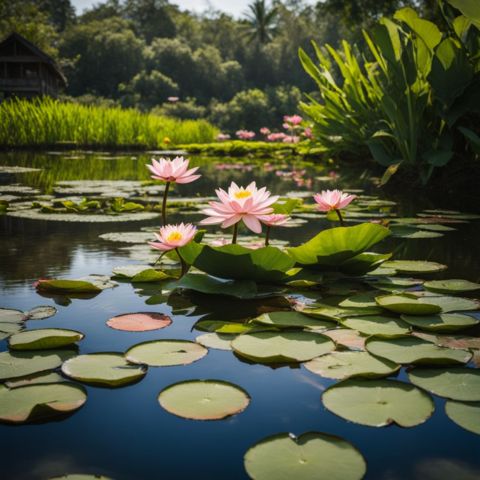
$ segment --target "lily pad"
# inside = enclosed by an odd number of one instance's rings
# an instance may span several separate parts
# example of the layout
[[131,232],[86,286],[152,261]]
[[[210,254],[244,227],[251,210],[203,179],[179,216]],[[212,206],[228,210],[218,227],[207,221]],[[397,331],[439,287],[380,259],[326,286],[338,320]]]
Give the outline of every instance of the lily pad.
[[40,320],[52,317],[57,313],[57,309],[52,306],[38,306],[24,313],[26,314],[27,320]]
[[38,384],[42,384],[59,383],[65,381],[65,378],[58,373],[54,372],[50,372],[46,371],[48,372],[43,372],[16,379],[10,380],[5,382],[5,385],[9,388],[15,388],[29,385]]
[[396,424],[402,427],[412,427],[425,422],[434,413],[434,403],[429,395],[412,385],[394,380],[372,380],[348,379],[334,385],[326,390],[322,396],[322,402],[327,409],[346,420],[368,426],[381,427]]
[[417,364],[440,365],[463,364],[468,362],[473,357],[470,351],[458,349],[451,349],[444,347],[440,347],[432,343],[413,336],[404,336],[402,337],[384,339],[381,337],[370,337],[366,342],[366,347],[367,351],[376,356],[401,364]]
[[196,420],[219,420],[239,413],[245,410],[249,404],[251,398],[246,391],[235,385],[227,382],[216,380],[191,380],[174,384],[169,386],[160,392],[158,399],[161,406],[170,413],[184,418]]
[[431,331],[446,332],[455,331],[471,327],[480,323],[480,320],[468,315],[447,313],[442,313],[442,314],[423,316],[402,315],[401,318],[406,322],[422,330]]
[[365,342],[367,337],[362,335],[358,331],[354,330],[341,328],[333,329],[332,330],[322,331],[322,335],[328,336],[330,338],[338,345],[339,345],[350,350],[361,351],[365,350]]
[[196,342],[205,347],[214,349],[230,351],[232,350],[231,341],[237,336],[233,334],[211,333],[205,333],[207,334],[199,335],[195,340]]
[[247,473],[251,479],[260,480],[309,480],[313,479],[346,480],[359,480],[364,477],[366,470],[366,463],[362,455],[353,445],[339,437],[317,432],[309,432],[296,437],[292,434],[282,433],[265,438],[251,447],[245,454],[244,463]]
[[12,350],[41,350],[58,348],[73,344],[83,339],[84,335],[80,332],[74,330],[53,328],[44,329],[26,330],[11,336],[9,339],[9,348]]
[[410,330],[409,325],[396,318],[385,316],[368,316],[364,317],[355,317],[342,319],[341,324],[351,329],[356,330],[365,335],[371,335],[394,336],[408,334]]
[[313,318],[299,312],[291,311],[280,311],[276,312],[272,312],[263,314],[251,320],[254,323],[279,328],[295,328],[326,329],[332,328],[333,324],[332,322]]
[[439,263],[426,261],[408,260],[394,260],[390,261],[387,261],[382,264],[382,267],[387,268],[391,268],[399,272],[406,273],[412,273],[416,274],[423,273],[431,273],[440,271],[445,270],[447,266]]
[[26,316],[23,311],[12,309],[0,308],[0,323],[20,323],[26,320]]
[[152,232],[138,231],[134,231],[132,232],[116,232],[106,233],[99,235],[101,239],[114,242],[118,242],[132,244],[143,244],[155,238]]
[[85,389],[83,387],[67,382],[63,383],[32,385],[9,389],[0,384],[0,421],[7,423],[26,423],[32,421],[45,420],[55,417],[71,413],[79,409],[86,402],[87,396]]
[[186,365],[199,360],[205,356],[208,352],[206,348],[194,342],[183,340],[154,340],[135,345],[128,350],[125,354],[128,361],[138,364],[145,364],[149,366],[165,366]]
[[446,313],[458,311],[471,311],[480,309],[480,303],[478,300],[466,298],[450,296],[446,296],[427,292],[419,292],[411,295],[416,295],[423,302],[435,305],[441,308],[442,313]]
[[260,328],[250,324],[241,323],[215,320],[200,320],[195,323],[193,328],[200,331],[221,333],[230,334],[238,334],[255,331],[261,330],[265,330],[268,328]]
[[106,477],[102,475],[98,475],[82,474],[76,473],[74,474],[66,474],[61,476],[51,477],[50,476],[48,480],[114,480],[109,477]]
[[480,402],[472,403],[465,403],[450,400],[446,402],[445,409],[447,416],[454,422],[463,428],[473,433],[480,434]]
[[239,355],[253,361],[263,363],[280,363],[303,362],[332,351],[336,346],[329,338],[317,333],[290,331],[282,332],[265,332],[249,333],[241,335],[234,339],[231,344],[234,351]]
[[87,277],[79,279],[40,279],[36,284],[36,288],[41,291],[60,293],[98,293],[105,289],[114,287],[119,285],[115,282],[110,281],[109,277],[98,275],[91,275]]
[[27,376],[35,373],[54,369],[60,366],[63,362],[76,354],[76,350],[70,349],[64,349],[60,350],[21,351],[9,352],[0,352],[0,380],[4,380]]
[[408,378],[414,384],[436,395],[453,400],[472,402],[476,402],[480,401],[480,370],[476,369],[461,367],[455,367],[457,368],[439,369],[416,368],[408,372]]
[[163,281],[167,279],[171,278],[171,276],[163,271],[157,270],[147,265],[128,265],[121,267],[115,267],[112,271],[114,278],[123,279],[127,279],[134,283],[136,282],[141,283],[156,282]]
[[376,297],[376,302],[382,307],[396,313],[416,315],[429,315],[438,313],[442,311],[442,309],[439,305],[429,302],[429,298],[421,298],[405,294],[401,295],[387,295]]
[[136,313],[131,313],[119,315],[111,318],[105,324],[114,329],[124,331],[139,332],[155,330],[161,329],[169,326],[172,322],[171,318],[163,314],[152,312],[140,312]]
[[339,303],[339,307],[346,308],[366,308],[375,307],[378,305],[375,301],[375,293],[362,293],[351,296]]
[[102,214],[91,214],[65,213],[44,213],[40,211],[31,209],[27,209],[23,210],[8,211],[6,215],[11,217],[45,221],[49,221],[83,223],[120,223],[134,221],[141,221],[152,220],[158,218],[158,213],[154,212],[120,213],[114,215]]
[[143,366],[133,365],[127,362],[122,353],[109,352],[107,353],[96,353],[80,355],[65,362],[62,366],[62,371],[65,375],[78,381],[97,386],[120,387],[137,381],[145,376],[147,369]]
[[326,378],[336,379],[340,380],[353,377],[364,377],[368,378],[387,377],[399,370],[400,366],[387,360],[377,358],[366,352],[361,352],[335,352],[315,358],[304,364],[305,368],[311,372]]
[[433,292],[444,293],[458,293],[475,291],[480,289],[480,284],[460,279],[451,279],[449,280],[442,280],[428,281],[424,283],[424,287],[428,290]]

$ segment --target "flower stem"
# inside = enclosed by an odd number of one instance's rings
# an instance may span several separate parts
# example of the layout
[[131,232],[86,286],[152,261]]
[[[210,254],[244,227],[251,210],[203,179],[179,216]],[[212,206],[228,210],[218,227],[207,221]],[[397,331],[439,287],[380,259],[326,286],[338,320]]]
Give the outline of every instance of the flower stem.
[[177,247],[175,250],[180,260],[181,264],[181,271],[180,278],[181,278],[188,272],[189,268],[179,251]]
[[236,244],[237,243],[238,227],[238,222],[234,224],[233,235],[232,240],[232,244]]
[[168,182],[167,180],[166,184],[163,197],[162,208],[162,220],[164,227],[167,223],[166,216],[166,208],[167,200],[170,184],[169,180]]
[[269,242],[270,236],[271,227],[269,226],[266,227],[265,245],[265,246],[269,246]]
[[335,210],[335,211],[337,215],[341,226],[344,226],[344,221],[341,213],[340,210],[336,209]]

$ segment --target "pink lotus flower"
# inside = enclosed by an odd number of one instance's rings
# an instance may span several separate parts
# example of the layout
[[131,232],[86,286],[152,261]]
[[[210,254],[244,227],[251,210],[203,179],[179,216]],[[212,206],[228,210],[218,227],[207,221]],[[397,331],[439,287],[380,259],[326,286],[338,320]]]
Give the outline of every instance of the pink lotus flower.
[[217,140],[219,141],[223,141],[228,140],[231,138],[229,134],[219,133],[217,136]]
[[172,160],[161,158],[158,161],[152,158],[152,165],[147,164],[146,166],[153,174],[151,178],[168,182],[175,182],[181,184],[190,183],[198,179],[202,175],[193,175],[198,170],[198,166],[188,170],[189,160],[181,157],[176,157]]
[[356,195],[350,195],[339,190],[327,190],[323,191],[319,194],[314,195],[314,199],[317,204],[317,209],[320,211],[327,212],[333,210],[339,210],[349,205],[356,197]]
[[273,142],[282,140],[286,137],[285,133],[281,132],[282,133],[272,133],[267,136],[267,140],[269,141],[273,141]]
[[264,187],[257,189],[255,181],[251,183],[246,187],[240,187],[233,181],[226,193],[223,189],[217,189],[216,193],[221,202],[209,202],[210,208],[202,210],[208,217],[199,223],[203,225],[221,224],[221,228],[226,228],[236,224],[241,221],[251,230],[256,233],[260,233],[262,228],[258,217],[262,215],[268,215],[274,211],[270,206],[278,200],[278,196],[271,196],[271,193]]
[[283,119],[285,123],[290,124],[296,126],[300,124],[303,120],[304,119],[300,116],[295,114],[295,115],[288,116],[284,116]]
[[283,143],[297,143],[300,141],[300,137],[298,136],[290,135],[292,136],[288,135],[283,138]]
[[282,214],[272,214],[268,215],[263,215],[259,217],[258,217],[261,222],[267,226],[270,227],[282,226],[286,224],[290,218],[288,215]]
[[239,130],[236,132],[236,136],[240,139],[245,140],[250,140],[254,138],[255,136],[255,132],[246,130]]
[[149,242],[149,245],[153,248],[166,252],[183,246],[192,241],[197,231],[196,227],[189,223],[186,224],[182,223],[180,224],[169,224],[160,228],[159,234],[154,233],[158,241],[159,242]]
[[271,132],[269,128],[267,127],[262,127],[260,130],[260,132],[261,134],[266,136],[270,134]]

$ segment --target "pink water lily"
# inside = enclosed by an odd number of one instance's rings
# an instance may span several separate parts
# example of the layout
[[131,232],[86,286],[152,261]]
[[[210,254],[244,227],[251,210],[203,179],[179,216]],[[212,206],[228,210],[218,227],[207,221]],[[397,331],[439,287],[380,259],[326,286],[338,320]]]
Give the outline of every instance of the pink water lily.
[[290,124],[296,126],[300,124],[303,120],[304,119],[300,116],[296,114],[294,115],[288,116],[284,116],[283,119],[285,123]]
[[323,191],[319,194],[314,195],[314,199],[317,204],[317,209],[320,211],[327,212],[333,210],[339,210],[349,205],[356,197],[356,195],[351,195],[343,192],[339,190],[327,190]]
[[250,140],[254,138],[255,136],[255,132],[246,130],[239,130],[235,133],[238,138],[242,140]]
[[165,252],[181,247],[192,241],[198,229],[193,225],[189,223],[185,224],[182,223],[178,224],[169,224],[160,228],[159,234],[155,233],[158,242],[149,242],[151,247]]
[[261,223],[258,217],[273,213],[271,205],[278,200],[278,196],[271,196],[271,193],[264,187],[257,189],[255,181],[251,183],[246,187],[239,186],[234,182],[232,182],[227,192],[220,188],[215,190],[220,202],[209,202],[210,207],[202,210],[208,217],[199,223],[204,225],[221,224],[222,229],[235,225],[234,239],[232,243],[236,242],[236,229],[240,221],[243,221],[247,228],[256,233],[260,233],[262,229]]
[[283,226],[284,225],[288,222],[290,218],[288,215],[284,214],[271,214],[267,215],[263,215],[258,217],[260,221],[264,224],[269,227]]
[[259,129],[261,134],[266,136],[270,134],[271,132],[269,128],[267,127],[263,127]]
[[188,169],[189,163],[189,159],[185,159],[181,156],[177,156],[172,160],[164,158],[160,158],[158,161],[152,158],[152,164],[146,164],[147,168],[153,173],[152,178],[154,179],[182,184],[190,183],[198,179],[202,175],[195,175],[195,173],[198,169],[198,167]]

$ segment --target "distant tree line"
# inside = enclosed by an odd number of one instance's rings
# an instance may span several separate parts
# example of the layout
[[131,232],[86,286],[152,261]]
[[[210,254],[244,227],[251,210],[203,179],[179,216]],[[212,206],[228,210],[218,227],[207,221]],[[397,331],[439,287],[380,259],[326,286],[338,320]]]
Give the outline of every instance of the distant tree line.
[[[310,40],[335,46],[344,38],[352,42],[362,42],[361,28],[368,28],[379,16],[391,14],[400,6],[413,5],[427,18],[439,17],[436,0],[324,0],[312,5],[300,0],[254,0],[240,20],[218,11],[208,11],[201,16],[182,9],[167,0],[105,0],[81,14],[76,14],[70,0],[0,0],[0,36],[16,30],[58,60],[68,79],[67,95],[82,103],[117,104],[155,111],[182,118],[208,118],[222,128],[228,130],[279,125],[283,114],[293,113],[303,93],[315,90],[314,85],[299,63],[297,53],[299,47],[311,52]],[[169,97],[178,97],[179,101],[168,101]]]

